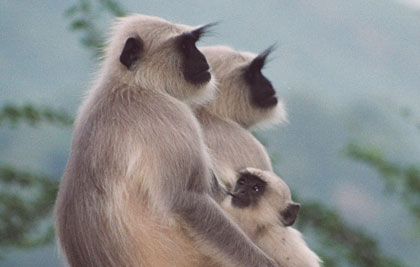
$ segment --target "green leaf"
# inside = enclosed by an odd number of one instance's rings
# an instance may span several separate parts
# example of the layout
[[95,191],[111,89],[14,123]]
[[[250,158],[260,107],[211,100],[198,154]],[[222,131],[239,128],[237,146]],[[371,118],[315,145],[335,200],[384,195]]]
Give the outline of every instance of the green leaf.
[[58,183],[56,179],[41,175],[36,175],[26,171],[20,171],[10,166],[0,166],[0,246],[3,250],[13,248],[28,248],[38,246],[49,243],[53,240],[53,228],[50,220],[52,211],[58,190]]
[[336,258],[332,259],[328,258],[329,266],[341,266],[336,263],[337,259],[348,261],[356,266],[370,266],[399,267],[404,266],[404,264],[380,251],[376,240],[361,229],[354,228],[349,225],[333,210],[325,206],[321,203],[313,201],[314,202],[298,201],[303,203],[299,214],[298,225],[303,228],[309,227],[316,230],[322,240],[322,244],[331,251],[334,251]]
[[71,24],[71,29],[73,30],[77,30],[87,28],[89,27],[89,23],[86,20],[82,19],[78,19],[74,21]]
[[65,126],[71,126],[73,123],[73,118],[66,113],[62,111],[53,110],[53,109],[47,106],[40,107],[36,107],[31,104],[27,104],[22,106],[19,106],[11,104],[6,104],[0,108],[0,126],[7,121],[13,126],[17,125],[18,122],[25,122],[32,126],[39,125],[42,121],[51,124],[59,124]]

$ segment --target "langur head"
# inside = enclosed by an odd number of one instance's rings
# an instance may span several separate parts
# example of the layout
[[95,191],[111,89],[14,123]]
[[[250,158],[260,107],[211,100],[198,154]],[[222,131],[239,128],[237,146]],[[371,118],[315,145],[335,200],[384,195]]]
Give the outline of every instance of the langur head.
[[189,104],[207,102],[212,96],[214,91],[214,79],[205,56],[197,49],[196,43],[206,32],[212,24],[196,27],[180,24],[176,24],[157,17],[142,15],[130,15],[116,20],[105,53],[104,66],[105,70],[102,79],[109,79],[139,90],[168,94]]
[[236,208],[241,209],[245,212],[253,214],[251,215],[257,222],[278,224],[279,222],[284,226],[289,226],[293,225],[297,217],[300,206],[299,204],[292,201],[290,190],[286,183],[274,173],[253,168],[247,168],[238,172],[236,183],[234,189],[229,194],[231,197],[231,205]]
[[206,108],[211,112],[225,118],[235,121],[246,128],[257,126],[269,126],[286,120],[286,114],[283,103],[279,99],[271,82],[263,75],[262,71],[267,62],[268,57],[274,49],[274,45],[257,55],[252,53],[236,51],[229,47],[223,46],[200,47],[200,49],[207,58],[218,81],[218,91],[215,98]]

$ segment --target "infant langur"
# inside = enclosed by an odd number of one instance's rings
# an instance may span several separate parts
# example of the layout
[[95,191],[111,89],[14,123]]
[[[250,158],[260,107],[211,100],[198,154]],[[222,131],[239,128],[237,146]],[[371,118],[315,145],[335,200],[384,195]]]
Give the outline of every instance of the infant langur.
[[223,208],[248,235],[252,240],[281,266],[294,267],[319,267],[322,261],[314,252],[310,250],[299,232],[291,227],[294,223],[298,214],[300,205],[292,201],[290,190],[285,182],[272,172],[251,168],[247,168],[239,171],[235,187],[226,199],[221,204]]

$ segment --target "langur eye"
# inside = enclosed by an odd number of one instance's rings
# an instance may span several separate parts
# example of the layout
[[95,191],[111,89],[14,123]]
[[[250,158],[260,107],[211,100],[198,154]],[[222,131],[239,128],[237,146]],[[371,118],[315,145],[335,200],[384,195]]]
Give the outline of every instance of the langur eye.
[[245,179],[241,178],[238,180],[238,184],[240,185],[244,185],[245,183]]
[[253,186],[253,189],[255,192],[259,192],[260,191],[260,187],[258,185],[254,185],[256,186]]

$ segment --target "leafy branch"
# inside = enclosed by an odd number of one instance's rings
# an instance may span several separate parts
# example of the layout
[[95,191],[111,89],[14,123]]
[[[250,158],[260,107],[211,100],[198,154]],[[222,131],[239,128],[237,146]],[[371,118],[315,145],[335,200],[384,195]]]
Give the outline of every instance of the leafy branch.
[[51,124],[57,124],[63,126],[69,126],[73,124],[73,118],[66,113],[62,111],[58,111],[46,106],[42,107],[36,107],[30,104],[19,106],[12,104],[7,104],[0,108],[0,127],[4,122],[8,122],[14,126],[18,124],[18,122],[24,122],[29,124],[32,126],[38,125],[42,122],[47,122]]
[[77,31],[82,32],[81,42],[85,47],[94,52],[94,56],[97,60],[102,55],[104,46],[104,35],[97,23],[99,19],[104,13],[104,11],[107,12],[113,16],[122,16],[126,13],[118,2],[113,0],[99,0],[95,1],[89,0],[80,0],[65,11],[65,16],[71,19],[70,28],[73,31]]
[[2,165],[0,169],[0,247],[6,248],[11,247],[27,248],[38,246],[49,243],[53,240],[54,234],[53,228],[46,218],[50,215],[55,202],[58,189],[58,182],[53,178],[41,175],[35,175],[31,173],[19,171],[12,167]]
[[399,164],[386,160],[384,156],[379,149],[372,147],[364,147],[354,144],[349,144],[346,149],[346,154],[353,159],[364,163],[375,169],[378,173],[379,177],[383,179],[389,191],[398,194],[403,201],[403,202],[410,212],[415,217],[417,221],[420,221],[420,166],[416,166],[412,165],[408,166],[403,166]]
[[[51,242],[54,238],[54,229],[50,221],[50,217],[55,201],[56,196],[58,189],[58,183],[56,179],[42,175],[38,175],[25,171],[20,171],[10,166],[4,165],[0,165],[0,247],[4,249],[14,248],[28,248],[40,246]],[[48,107],[35,107],[30,104],[19,106],[11,104],[6,104],[0,108],[0,126],[3,126],[5,122],[9,122],[12,126],[16,126],[20,122],[35,126],[43,122],[50,124],[55,124],[61,126],[71,126],[73,123],[73,118],[64,112],[54,110]]]
[[373,266],[384,267],[400,267],[404,266],[401,262],[397,260],[384,255],[379,248],[376,240],[371,237],[361,229],[356,229],[350,226],[333,210],[318,202],[313,201],[309,202],[305,202],[301,209],[298,222],[299,226],[303,228],[308,227],[315,229],[322,241],[323,246],[330,251],[334,251],[334,257],[327,255],[323,259],[325,262],[324,266],[343,266],[338,263],[344,259],[358,266],[375,267]]

